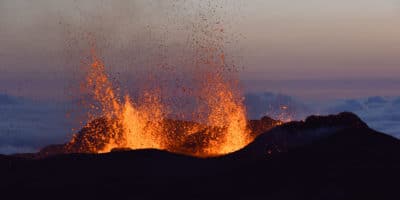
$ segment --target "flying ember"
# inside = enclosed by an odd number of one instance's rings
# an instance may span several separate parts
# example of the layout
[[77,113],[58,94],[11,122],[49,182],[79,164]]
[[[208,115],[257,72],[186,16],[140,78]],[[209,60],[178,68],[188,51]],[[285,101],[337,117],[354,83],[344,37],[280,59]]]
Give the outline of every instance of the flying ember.
[[115,91],[115,87],[110,81],[105,71],[105,65],[96,55],[95,49],[91,51],[91,62],[85,84],[86,89],[89,90],[94,101],[89,107],[89,123],[82,129],[86,134],[75,135],[69,144],[70,152],[79,151],[77,152],[100,153],[109,152],[114,149],[143,149],[152,148],[165,150],[173,152],[184,153],[202,157],[215,156],[229,153],[241,149],[251,141],[250,132],[248,128],[245,109],[241,101],[218,74],[209,75],[206,86],[202,91],[208,111],[207,116],[200,116],[207,120],[203,123],[184,123],[167,119],[166,112],[168,105],[162,104],[159,90],[149,91],[143,91],[140,101],[135,102],[127,94],[123,99]]
[[[190,76],[195,88],[185,94],[196,102],[189,121],[182,119],[170,118],[172,107],[170,103],[163,101],[165,93],[163,85],[155,80],[148,80],[157,86],[150,89],[141,89],[134,99],[127,93],[121,95],[117,85],[112,82],[106,72],[106,66],[96,53],[96,49],[92,48],[90,61],[85,68],[89,70],[83,86],[93,101],[90,101],[87,123],[80,133],[75,135],[68,145],[69,152],[77,152],[100,153],[109,152],[115,149],[146,149],[151,148],[203,157],[218,156],[236,151],[244,147],[256,137],[250,130],[242,97],[237,85],[238,78],[234,75],[237,71],[234,65],[228,64],[226,54],[224,50],[225,40],[225,31],[222,20],[215,11],[221,7],[216,3],[210,1],[206,4],[199,3],[199,13],[195,17],[195,24],[188,41],[190,49],[188,53],[189,62],[184,64],[192,69]],[[184,88],[191,88],[185,84]]]

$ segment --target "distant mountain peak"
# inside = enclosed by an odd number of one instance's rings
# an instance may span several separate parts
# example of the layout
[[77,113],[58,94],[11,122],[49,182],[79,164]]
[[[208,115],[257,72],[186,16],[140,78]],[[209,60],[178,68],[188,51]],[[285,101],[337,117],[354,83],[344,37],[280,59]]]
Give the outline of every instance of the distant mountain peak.
[[335,126],[348,127],[352,127],[367,128],[368,127],[366,123],[361,120],[356,114],[349,112],[343,112],[336,115],[321,116],[317,116],[313,115],[306,118],[305,123],[306,124],[310,126]]
[[[376,137],[377,132],[369,128],[367,124],[362,121],[357,115],[349,112],[343,112],[336,115],[320,116],[311,116],[302,121],[297,121],[289,122],[280,126],[276,127],[271,130],[259,135],[254,141],[245,148],[238,152],[239,155],[246,154],[241,157],[256,158],[263,158],[269,154],[273,154],[277,152],[285,152],[295,148],[311,144],[317,141],[336,135],[343,135],[350,138],[349,140],[358,140],[354,138]],[[387,138],[391,138],[389,135]]]

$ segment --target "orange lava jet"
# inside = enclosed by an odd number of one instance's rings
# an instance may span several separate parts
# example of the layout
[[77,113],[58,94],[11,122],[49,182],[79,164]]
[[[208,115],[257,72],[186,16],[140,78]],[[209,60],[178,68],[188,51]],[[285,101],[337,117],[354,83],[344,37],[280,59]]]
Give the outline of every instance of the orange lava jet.
[[[143,95],[142,102],[138,103],[133,102],[128,95],[122,100],[116,93],[113,85],[105,72],[105,68],[104,64],[96,55],[95,51],[92,50],[91,62],[84,88],[89,91],[90,95],[94,101],[89,104],[89,122],[84,128],[88,134],[85,134],[80,140],[80,150],[86,152],[94,152],[99,153],[108,152],[116,148],[125,148],[138,149],[151,148],[164,149],[164,141],[161,135],[163,131],[162,124],[164,117],[164,112],[156,91],[146,92]],[[96,120],[101,117],[103,120],[101,125],[92,122]],[[76,139],[76,135],[70,143],[70,147],[74,145]],[[103,126],[107,126],[105,129]]]
[[210,109],[207,118],[208,125],[215,127],[219,127],[223,129],[219,136],[209,147],[208,152],[211,154],[225,154],[233,152],[242,148],[248,144],[252,139],[250,136],[250,131],[248,128],[245,109],[241,99],[230,86],[229,84],[222,79],[222,75],[218,73],[208,74],[206,87],[203,87],[203,93],[206,103]]
[[146,91],[142,92],[138,102],[134,102],[127,94],[123,100],[118,94],[106,73],[104,63],[96,56],[96,52],[92,50],[91,62],[84,86],[94,100],[89,105],[88,123],[83,129],[84,134],[75,135],[68,145],[71,152],[104,153],[116,149],[146,149],[150,148],[159,149],[202,157],[217,156],[233,152],[242,148],[252,140],[247,124],[246,113],[242,102],[231,89],[228,84],[223,81],[220,75],[207,76],[206,85],[201,89],[208,111],[206,115],[198,118],[205,118],[204,124],[193,122],[174,121],[166,118],[166,111],[168,106],[162,103],[160,90]]
[[114,149],[140,149],[153,148],[202,157],[207,157],[227,154],[241,149],[254,139],[255,135],[250,130],[242,97],[234,82],[235,78],[231,77],[232,71],[236,72],[235,66],[226,64],[225,47],[225,30],[222,25],[223,21],[216,12],[222,6],[214,1],[199,2],[199,13],[195,14],[192,33],[188,44],[192,51],[186,56],[193,56],[186,65],[191,66],[194,85],[199,84],[199,88],[193,88],[194,93],[184,94],[195,98],[197,102],[195,110],[192,114],[192,122],[168,119],[169,104],[162,101],[162,92],[160,88],[139,92],[139,99],[135,100],[128,95],[122,98],[108,78],[104,65],[93,49],[90,67],[84,88],[92,95],[94,101],[89,105],[90,111],[88,123],[80,133],[76,135],[68,145],[71,152],[82,152],[97,153],[108,152]]

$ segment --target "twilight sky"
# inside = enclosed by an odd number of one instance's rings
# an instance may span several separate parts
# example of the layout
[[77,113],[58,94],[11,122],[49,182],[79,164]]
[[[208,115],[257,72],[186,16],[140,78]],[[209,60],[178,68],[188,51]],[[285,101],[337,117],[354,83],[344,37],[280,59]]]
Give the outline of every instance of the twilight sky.
[[[311,95],[315,97],[330,97],[384,95],[394,96],[399,94],[400,80],[400,0],[303,0],[299,1],[287,0],[223,0],[219,3],[223,8],[228,38],[236,43],[227,46],[228,50],[244,69],[241,73],[247,91],[259,91],[266,90],[302,96]],[[126,80],[157,53],[159,43],[167,44],[171,57],[180,53],[174,51],[186,41],[180,36],[190,25],[190,13],[196,12],[197,6],[196,0],[166,0],[104,1],[87,0],[63,1],[41,0],[0,0],[0,92],[35,98],[58,98],[64,94],[69,82],[79,77],[79,64],[87,47],[82,44],[85,33],[91,32],[96,38],[103,55],[113,72],[124,74]]]

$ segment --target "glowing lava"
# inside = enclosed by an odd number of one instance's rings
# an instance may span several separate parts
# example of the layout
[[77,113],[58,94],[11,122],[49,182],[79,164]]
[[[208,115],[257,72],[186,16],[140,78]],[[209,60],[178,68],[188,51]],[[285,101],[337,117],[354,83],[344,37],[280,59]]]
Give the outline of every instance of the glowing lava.
[[224,49],[226,35],[222,20],[216,12],[223,5],[214,1],[202,2],[198,1],[199,13],[194,15],[193,31],[188,44],[193,52],[187,52],[188,56],[193,56],[193,59],[189,59],[189,63],[184,63],[194,73],[190,77],[198,88],[193,89],[194,93],[186,94],[196,100],[195,110],[192,114],[191,122],[167,119],[169,107],[168,103],[162,101],[161,83],[155,82],[156,85],[160,84],[157,89],[139,91],[139,99],[133,99],[127,94],[123,99],[107,76],[103,62],[96,56],[96,52],[93,50],[85,87],[93,100],[89,105],[90,110],[87,124],[81,132],[75,136],[69,144],[71,151],[98,153],[107,152],[119,148],[140,149],[153,148],[202,157],[224,155],[241,149],[254,139],[249,127],[245,109],[243,103],[243,99],[234,82],[237,78],[232,78],[232,71],[236,72],[235,66],[227,64]]
[[[128,95],[122,101],[116,93],[113,85],[105,72],[105,68],[104,64],[96,55],[93,49],[90,66],[84,87],[89,93],[93,100],[89,105],[89,123],[84,127],[86,133],[80,140],[80,149],[85,152],[95,152],[97,153],[108,152],[115,148],[127,148],[136,149],[151,148],[164,149],[164,141],[162,136],[164,115],[162,106],[156,92],[144,92],[142,102],[138,103],[133,102]],[[92,123],[102,117],[102,124]],[[76,135],[71,142],[70,146],[74,145],[76,139]]]
[[92,50],[91,62],[84,87],[89,93],[93,100],[89,105],[89,117],[87,125],[82,129],[83,134],[75,135],[68,145],[72,152],[103,153],[116,149],[145,149],[150,148],[166,150],[173,152],[188,154],[203,157],[222,155],[241,149],[251,141],[250,132],[248,128],[245,110],[241,101],[227,84],[222,79],[219,75],[208,76],[207,83],[202,90],[205,103],[208,107],[208,112],[197,112],[204,114],[199,118],[206,118],[205,124],[190,122],[174,121],[166,119],[168,106],[162,103],[159,90],[147,91],[142,92],[138,102],[134,102],[127,94],[123,99],[115,92],[116,90],[105,72],[105,65],[96,55],[96,51]]
[[210,145],[209,154],[225,154],[233,152],[242,148],[248,144],[252,140],[250,137],[250,130],[248,129],[245,109],[241,99],[236,96],[237,95],[231,87],[225,82],[223,80],[220,74],[208,75],[207,87],[203,88],[206,103],[209,107],[209,114],[207,117],[207,122],[210,126],[223,128],[222,132],[219,136],[217,141]]

